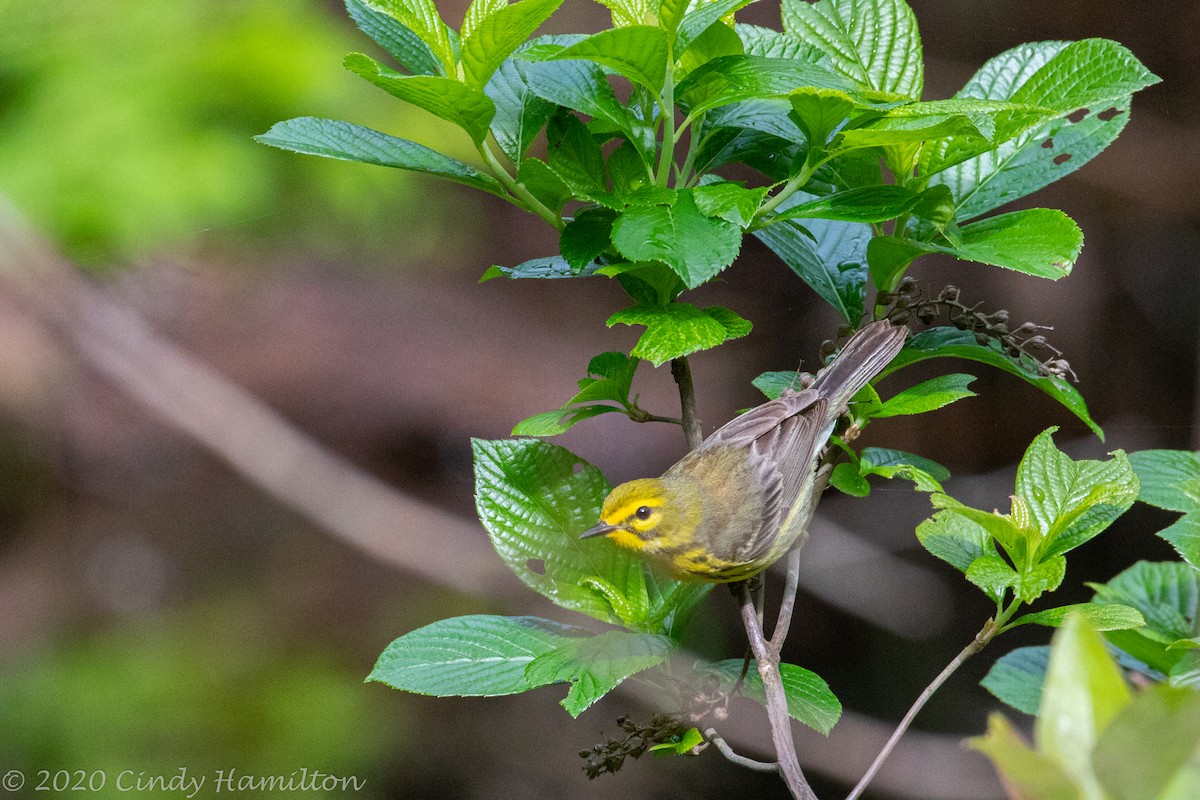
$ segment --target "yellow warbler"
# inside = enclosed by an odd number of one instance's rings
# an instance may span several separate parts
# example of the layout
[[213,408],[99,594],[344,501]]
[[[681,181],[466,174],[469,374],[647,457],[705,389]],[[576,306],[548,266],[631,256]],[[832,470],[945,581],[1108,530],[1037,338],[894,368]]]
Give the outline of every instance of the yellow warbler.
[[861,328],[807,389],[786,391],[779,397],[754,408],[726,423],[658,478],[637,479],[615,486],[603,503],[599,523],[581,536],[607,536],[619,545],[634,550],[675,577],[728,583],[752,577],[781,557],[804,537],[815,506],[814,490],[819,457],[849,401],[890,362],[903,345],[908,329],[880,320]]

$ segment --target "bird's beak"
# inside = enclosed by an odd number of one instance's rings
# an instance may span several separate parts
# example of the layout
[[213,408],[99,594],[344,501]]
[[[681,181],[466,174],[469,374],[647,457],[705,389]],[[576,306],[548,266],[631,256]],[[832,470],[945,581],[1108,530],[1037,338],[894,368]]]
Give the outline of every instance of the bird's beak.
[[609,534],[617,530],[617,526],[613,526],[602,521],[596,525],[581,534],[580,537],[582,539]]

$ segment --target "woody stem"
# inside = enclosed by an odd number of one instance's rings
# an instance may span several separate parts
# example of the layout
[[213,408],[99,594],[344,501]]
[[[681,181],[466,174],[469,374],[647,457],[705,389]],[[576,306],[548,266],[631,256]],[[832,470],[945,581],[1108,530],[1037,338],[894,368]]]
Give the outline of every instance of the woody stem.
[[671,373],[678,387],[680,397],[682,426],[689,450],[694,449],[699,446],[703,438],[701,426],[696,414],[695,405],[695,392],[689,363],[685,355],[671,360]]
[[792,796],[798,800],[816,800],[816,796],[804,776],[798,762],[786,701],[786,696],[779,667],[780,661],[778,650],[768,642],[763,632],[752,593],[746,583],[742,582],[736,585],[742,620],[762,681],[774,747],[776,752],[777,768]]

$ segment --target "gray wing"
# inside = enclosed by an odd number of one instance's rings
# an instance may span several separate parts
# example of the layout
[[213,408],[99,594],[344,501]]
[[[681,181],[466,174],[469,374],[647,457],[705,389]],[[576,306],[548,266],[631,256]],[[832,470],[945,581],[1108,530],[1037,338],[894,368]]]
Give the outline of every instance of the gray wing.
[[819,373],[813,385],[800,392],[785,391],[781,397],[767,402],[735,418],[709,436],[697,450],[702,450],[718,445],[749,448],[750,463],[759,479],[764,509],[770,509],[753,536],[745,542],[740,558],[750,560],[763,555],[775,540],[780,527],[787,522],[798,502],[810,502],[806,495],[811,493],[815,462],[850,400],[891,361],[903,345],[908,330],[883,320],[865,326],[853,336],[830,365]]
[[765,512],[754,536],[746,542],[740,559],[753,560],[765,554],[776,539],[785,519],[802,496],[811,493],[815,462],[833,430],[836,417],[829,418],[827,401],[818,397],[804,412],[789,417],[773,430],[757,439],[750,445],[749,454],[750,463],[759,480]]

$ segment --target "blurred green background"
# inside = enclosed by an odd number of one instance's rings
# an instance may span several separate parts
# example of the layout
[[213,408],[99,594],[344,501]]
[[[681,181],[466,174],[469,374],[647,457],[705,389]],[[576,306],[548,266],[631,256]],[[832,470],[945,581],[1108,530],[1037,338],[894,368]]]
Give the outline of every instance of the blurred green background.
[[[312,0],[98,0],[52,5],[0,1],[0,190],[83,271],[162,336],[253,393],[295,425],[375,478],[473,524],[468,436],[504,437],[514,422],[568,398],[590,355],[633,345],[633,332],[603,327],[622,294],[605,281],[476,284],[489,263],[510,264],[553,251],[554,233],[494,199],[390,170],[291,155],[252,142],[275,121],[305,114],[346,119],[474,159],[462,133],[399,103],[340,68],[347,51],[375,52],[337,3]],[[328,795],[385,798],[782,796],[782,786],[706,755],[694,762],[640,763],[589,785],[576,757],[637,703],[614,697],[571,723],[548,688],[520,698],[436,701],[361,683],[390,638],[439,618],[462,613],[538,613],[568,619],[522,589],[495,559],[486,593],[455,591],[366,557],[243,480],[66,349],[19,298],[0,290],[0,771],[75,770],[283,774],[305,769],[364,778],[364,791]],[[936,261],[917,274],[1049,325],[1081,378],[1080,388],[1109,437],[1103,445],[1032,388],[982,372],[979,399],[939,412],[936,431],[895,424],[869,444],[902,447],[947,463],[964,501],[1003,506],[1015,461],[1036,432],[1060,423],[1060,445],[1080,458],[1115,448],[1196,447],[1197,284],[1200,74],[1200,6],[1153,14],[1121,1],[913,0],[926,48],[928,96],[949,97],[986,58],[1026,40],[1107,36],[1128,45],[1165,82],[1138,96],[1130,125],[1110,151],[1030,203],[1063,208],[1080,222],[1088,243],[1075,274],[1058,284]],[[789,657],[824,675],[848,708],[892,721],[988,615],[978,599],[916,550],[912,529],[929,511],[919,496],[879,490],[866,502],[831,496],[823,513],[891,554],[834,558],[810,577]],[[727,281],[700,290],[755,322],[752,336],[694,360],[706,429],[756,401],[749,378],[814,357],[833,320],[806,289],[752,241]],[[562,438],[616,481],[661,470],[680,454],[678,433],[600,418]],[[959,760],[958,737],[980,733],[993,701],[975,684],[995,655],[1048,636],[1024,630],[955,677],[917,722]],[[1141,508],[1073,560],[1066,600],[1086,600],[1083,580],[1105,580],[1139,557],[1172,557],[1152,533],[1165,520]],[[452,572],[466,557],[439,547],[440,532],[397,521],[391,546]],[[569,0],[547,31],[596,31],[606,15],[597,4]],[[730,602],[713,592],[708,647],[740,650]],[[862,618],[862,607],[924,604],[928,625]],[[645,406],[670,410],[671,380],[660,371],[640,377]],[[921,568],[921,595],[882,571],[898,563]],[[939,797],[998,797],[984,765],[979,783]],[[777,6],[761,3],[739,18],[775,25]],[[457,28],[465,1],[438,3]]]

